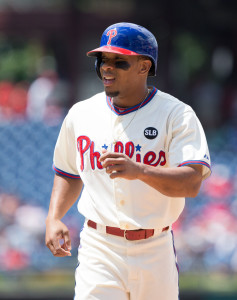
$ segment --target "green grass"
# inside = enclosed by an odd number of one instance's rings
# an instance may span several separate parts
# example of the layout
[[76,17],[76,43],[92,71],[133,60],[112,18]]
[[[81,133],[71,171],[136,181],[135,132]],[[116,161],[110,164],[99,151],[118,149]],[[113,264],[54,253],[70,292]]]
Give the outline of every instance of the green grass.
[[6,277],[0,276],[0,295],[28,295],[28,296],[36,294],[40,294],[41,296],[46,295],[54,295],[67,296],[73,294],[75,285],[74,274],[73,274],[60,270],[52,272],[48,272],[44,274],[40,273],[41,274],[33,273],[25,275],[11,276]]
[[[53,295],[68,296],[73,295],[75,282],[74,279],[74,273],[67,272],[60,270],[55,270],[54,272],[42,274],[34,273],[25,274],[5,277],[7,276],[0,275],[0,295],[11,296],[19,295],[31,296],[37,294],[48,296]],[[237,294],[237,274],[231,275],[222,273],[208,274],[209,273],[201,274],[192,274],[181,274],[179,284],[181,293],[193,292],[204,293],[215,293],[227,295],[230,294]]]
[[228,274],[220,273],[213,273],[193,274],[187,273],[189,274],[182,274],[180,277],[180,290],[187,291],[191,290],[189,291],[209,292],[232,293],[237,293],[237,274],[232,275]]

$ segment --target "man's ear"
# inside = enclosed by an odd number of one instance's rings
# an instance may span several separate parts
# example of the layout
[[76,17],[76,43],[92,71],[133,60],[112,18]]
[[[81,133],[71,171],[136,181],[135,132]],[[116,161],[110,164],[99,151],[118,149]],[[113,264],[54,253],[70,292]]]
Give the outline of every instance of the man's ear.
[[141,60],[140,61],[141,65],[140,66],[140,74],[144,74],[149,73],[149,71],[152,65],[152,62],[148,59],[143,59]]

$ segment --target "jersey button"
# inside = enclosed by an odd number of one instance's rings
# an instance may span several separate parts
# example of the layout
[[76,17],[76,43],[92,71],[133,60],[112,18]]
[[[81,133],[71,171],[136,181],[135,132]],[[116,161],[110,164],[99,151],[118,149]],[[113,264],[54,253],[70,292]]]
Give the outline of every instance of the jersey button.
[[121,205],[119,206],[123,206],[125,203],[125,201],[124,200],[120,200],[119,204]]

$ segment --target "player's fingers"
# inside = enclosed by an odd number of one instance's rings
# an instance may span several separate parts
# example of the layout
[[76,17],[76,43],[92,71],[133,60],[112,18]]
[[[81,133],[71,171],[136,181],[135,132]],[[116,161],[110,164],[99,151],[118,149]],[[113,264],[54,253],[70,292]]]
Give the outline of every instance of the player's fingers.
[[51,242],[47,242],[49,243],[46,243],[46,245],[52,253],[53,255],[54,253],[54,248],[52,243]]
[[102,166],[105,168],[112,165],[123,164],[126,162],[125,158],[123,157],[120,157],[116,158],[107,158],[102,162]]
[[107,166],[106,169],[106,173],[111,174],[113,172],[120,172],[124,170],[124,166],[122,165],[109,165],[111,166]]
[[71,253],[70,252],[66,250],[61,247],[62,248],[58,249],[54,255],[54,256],[59,257],[71,256]]
[[108,158],[116,158],[125,157],[125,154],[117,152],[109,152],[107,151],[101,155],[99,159],[100,163],[101,162]]
[[53,255],[57,256],[55,255],[61,254],[61,252],[64,252],[60,250],[62,249],[60,243],[60,239],[63,238],[63,234],[62,233],[58,234],[55,238],[54,236],[51,240],[51,243],[53,247],[53,253],[52,251]]
[[69,252],[67,249],[63,249],[66,248],[66,247],[67,246],[63,247],[60,245],[59,247],[55,248],[53,244],[49,244],[48,247],[52,253],[55,257],[60,257],[71,256],[70,250]]
[[57,247],[55,248],[56,243],[52,241],[55,239],[53,238],[46,238],[46,242],[45,240],[46,245],[50,250],[53,254],[56,253],[55,251]]
[[47,243],[47,246],[50,250],[54,256],[58,256],[59,250],[55,249],[54,244],[53,246],[52,242],[48,242],[50,243]]
[[119,172],[114,172],[110,174],[110,178],[113,179],[121,177],[124,177],[125,173],[125,171],[117,171]]
[[70,252],[71,248],[71,240],[70,236],[69,231],[65,231],[67,232],[64,232],[63,236],[64,242],[67,248],[66,250],[69,250]]
[[69,250],[67,245],[64,243],[61,247],[62,251],[59,252],[62,254],[64,255],[62,256],[71,256],[71,254],[70,250]]

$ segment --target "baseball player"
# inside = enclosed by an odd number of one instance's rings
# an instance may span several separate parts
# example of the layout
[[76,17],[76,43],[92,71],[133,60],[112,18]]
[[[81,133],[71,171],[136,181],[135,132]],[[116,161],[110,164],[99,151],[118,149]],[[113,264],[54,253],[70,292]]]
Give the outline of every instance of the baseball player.
[[178,269],[172,231],[172,226],[183,210],[186,197],[194,197],[198,194],[202,181],[210,175],[210,157],[204,132],[200,123],[191,107],[154,87],[147,85],[147,77],[156,75],[158,48],[157,42],[153,34],[143,27],[129,23],[118,23],[107,28],[102,35],[100,47],[86,54],[96,58],[96,71],[104,86],[104,92],[95,95],[89,99],[76,103],[69,111],[64,121],[55,148],[53,169],[56,171],[48,215],[46,222],[46,244],[54,256],[70,256],[71,242],[68,228],[61,220],[81,194],[77,209],[85,218],[85,224],[80,236],[80,245],[78,254],[79,264],[76,270],[75,299],[132,300],[174,300],[179,298],[178,279]]

